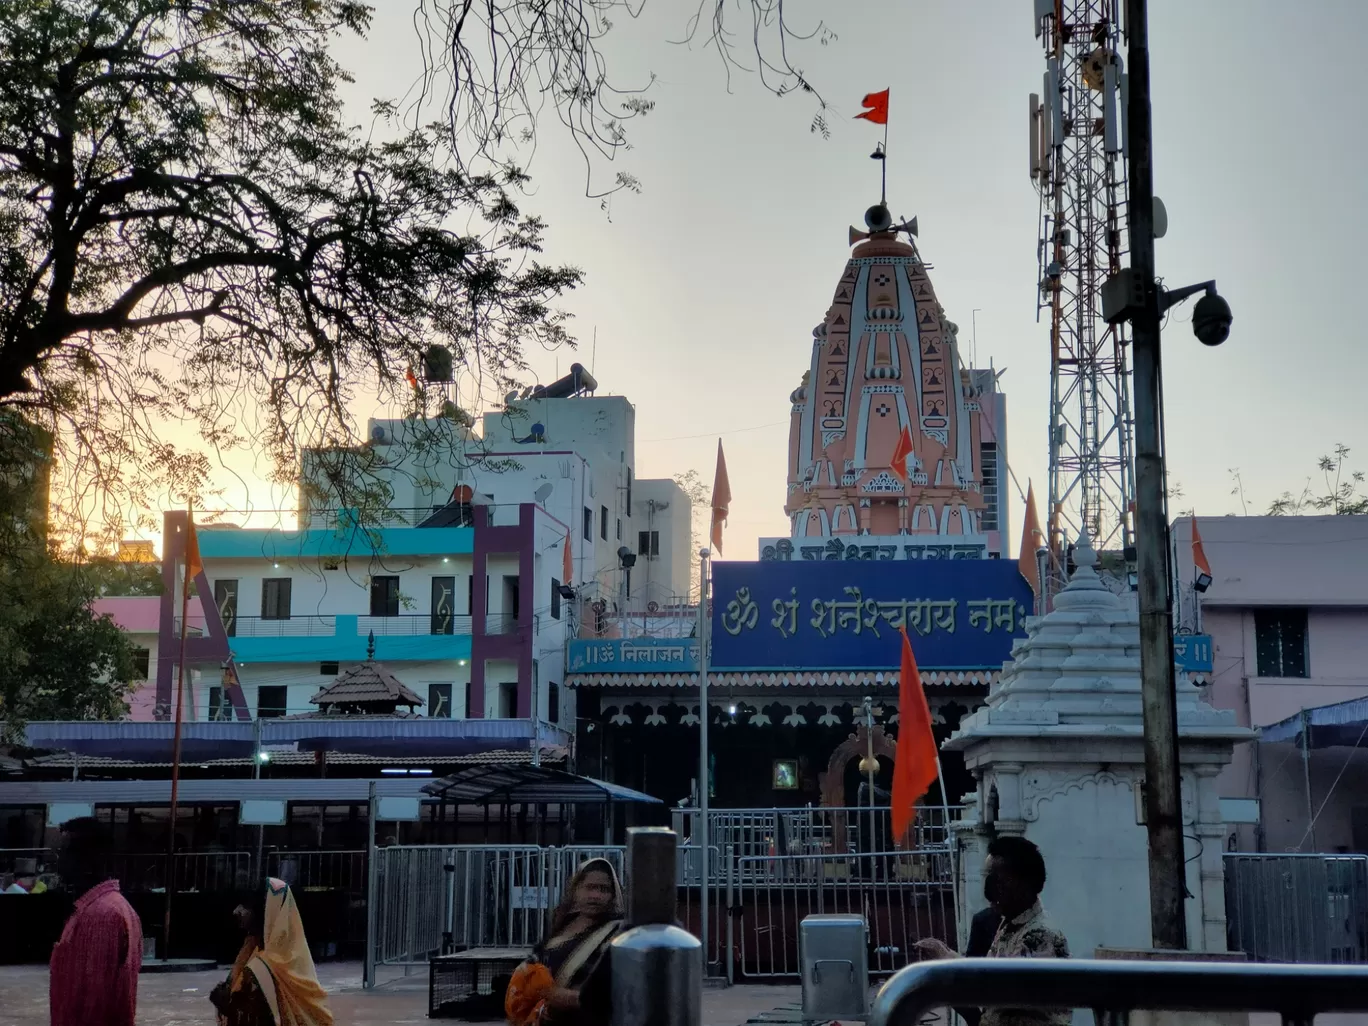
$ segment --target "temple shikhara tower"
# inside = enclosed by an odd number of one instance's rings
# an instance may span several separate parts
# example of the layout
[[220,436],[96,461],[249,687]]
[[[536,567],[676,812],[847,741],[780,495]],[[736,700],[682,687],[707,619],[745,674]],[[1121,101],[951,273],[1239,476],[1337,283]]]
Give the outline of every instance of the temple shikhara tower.
[[[791,539],[761,539],[761,559],[814,559],[995,558],[1006,554],[1006,504],[1000,500],[1000,476],[1006,468],[1005,401],[992,370],[969,368],[963,360],[956,326],[942,309],[915,243],[916,221],[896,226],[881,203],[866,211],[867,233],[851,229],[852,249],[823,321],[814,330],[810,364],[792,398],[786,510],[791,524]],[[892,466],[905,427],[912,443],[902,478]]]

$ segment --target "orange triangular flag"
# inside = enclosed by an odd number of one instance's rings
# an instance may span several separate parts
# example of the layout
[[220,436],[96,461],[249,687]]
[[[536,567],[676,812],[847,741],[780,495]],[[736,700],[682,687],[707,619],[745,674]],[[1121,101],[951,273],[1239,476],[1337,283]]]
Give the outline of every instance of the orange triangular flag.
[[418,381],[411,365],[406,368],[405,379],[412,388],[416,391],[419,389]]
[[901,480],[906,484],[910,483],[906,466],[908,457],[914,452],[910,426],[904,425],[892,455],[890,463],[890,471]]
[[1034,498],[1033,485],[1028,482],[1025,517],[1019,553],[1019,568],[1022,575],[1031,586],[1035,594],[1040,592],[1040,579],[1037,552],[1045,543],[1037,512]]
[[573,563],[573,559],[570,534],[567,532],[563,543],[564,547],[562,575],[562,583],[573,587],[573,578],[574,574]]
[[877,124],[886,125],[888,120],[889,100],[890,89],[886,89],[879,92],[866,94],[862,100],[862,107],[867,108],[853,117],[856,119],[865,119]]
[[190,584],[203,569],[192,512],[187,519],[187,534],[185,546],[185,585],[188,590]]
[[[1197,583],[1202,591],[1211,583],[1212,577],[1210,565],[1205,554],[1202,540],[1200,535],[1195,513],[1192,517],[1192,540],[1191,538],[1193,564],[1197,572]],[[1205,582],[1200,581],[1203,574],[1206,578]]]
[[929,709],[908,635],[903,628],[901,664],[899,674],[899,722],[891,801],[892,830],[895,842],[902,841],[912,824],[915,805],[928,791],[931,784],[939,775],[938,754],[931,723]]
[[712,511],[711,544],[718,555],[723,551],[722,540],[722,529],[728,515],[731,495],[726,464],[721,440],[719,438],[715,476],[711,505]]

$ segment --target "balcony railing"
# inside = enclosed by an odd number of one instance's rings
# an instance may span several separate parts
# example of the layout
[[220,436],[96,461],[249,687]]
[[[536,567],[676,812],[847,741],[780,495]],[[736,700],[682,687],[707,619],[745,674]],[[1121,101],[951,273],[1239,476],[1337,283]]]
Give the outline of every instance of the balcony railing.
[[336,632],[335,616],[329,615],[302,615],[285,618],[270,618],[259,616],[239,616],[225,621],[225,629],[229,636],[248,637],[314,637],[333,636]]
[[[437,513],[449,507],[443,506],[412,508],[393,508],[362,513],[354,509],[323,509],[309,510],[300,514],[299,521],[302,528],[312,530],[348,530],[354,527],[374,528],[399,527],[415,527],[431,518]],[[474,525],[473,506],[453,508],[450,516],[443,518],[441,526],[452,527],[470,527]]]
[[[471,632],[472,618],[468,615],[417,613],[405,613],[393,616],[357,615],[357,633],[363,637],[372,632],[378,636],[463,635]],[[268,638],[273,637],[332,637],[337,633],[336,615],[299,615],[286,618],[270,618],[258,616],[239,616],[225,622],[226,633],[231,637]]]
[[451,635],[462,635],[471,633],[472,619],[470,615],[458,615],[447,613],[432,613],[410,614],[406,613],[393,616],[381,616],[363,615],[358,617],[358,634],[365,635],[372,632],[377,636]]

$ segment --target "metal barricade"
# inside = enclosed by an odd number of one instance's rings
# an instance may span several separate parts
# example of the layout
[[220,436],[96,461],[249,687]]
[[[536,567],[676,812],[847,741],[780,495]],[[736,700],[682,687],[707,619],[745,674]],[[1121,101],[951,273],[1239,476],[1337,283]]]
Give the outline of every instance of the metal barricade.
[[800,924],[805,916],[817,914],[852,914],[865,916],[870,932],[870,973],[884,975],[908,963],[913,942],[924,937],[954,938],[955,916],[947,848],[908,852],[880,852],[858,855],[814,855],[735,858],[731,907],[739,940],[739,969],[745,977],[799,977],[798,943]]
[[[889,807],[824,807],[717,809],[709,810],[709,843],[723,850],[730,847],[740,859],[787,855],[839,854],[890,850],[895,847]],[[920,849],[946,846],[949,841],[944,808],[929,806],[918,807],[910,840],[912,848]],[[697,844],[699,811],[695,808],[672,809],[672,827],[686,844]],[[957,806],[949,809],[952,820],[960,811]]]
[[1315,1015],[1327,1012],[1368,1011],[1368,969],[1345,966],[1272,966],[1243,963],[1016,959],[957,959],[909,965],[885,983],[876,996],[869,1026],[914,1026],[935,1008],[962,1006],[1035,1009],[1078,1008],[1093,1009],[1099,1023],[1124,1025],[1131,1010],[1280,1013],[1286,1026],[1310,1026]]
[[1286,854],[1254,854],[1234,853],[1225,855],[1225,888],[1229,946],[1255,961],[1368,964],[1368,855]]
[[426,963],[432,954],[480,948],[530,948],[540,939],[569,879],[581,864],[593,858],[606,858],[621,877],[624,848],[612,846],[576,846],[553,848],[530,846],[434,846],[394,846],[376,849],[374,929],[370,941],[375,966],[410,967]]

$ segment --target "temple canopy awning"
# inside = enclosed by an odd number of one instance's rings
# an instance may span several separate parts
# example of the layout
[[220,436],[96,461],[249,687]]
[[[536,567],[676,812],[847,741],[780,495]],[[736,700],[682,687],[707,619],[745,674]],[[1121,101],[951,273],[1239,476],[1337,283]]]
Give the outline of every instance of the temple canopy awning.
[[1332,747],[1368,747],[1368,696],[1307,709],[1261,729],[1259,740],[1266,742],[1294,742],[1301,746],[1305,731],[1306,747],[1312,749]]
[[[379,756],[411,756],[436,758],[500,750],[529,745],[537,738],[543,746],[567,746],[572,738],[564,729],[526,719],[457,719],[391,716],[309,716],[249,721],[194,722],[182,724],[182,762],[250,757],[259,749],[286,747],[301,751],[327,751]],[[170,761],[173,746],[174,724],[170,722],[49,721],[28,723],[24,743],[29,748],[75,752],[79,754],[146,762]]]
[[526,765],[467,766],[446,777],[426,784],[422,789],[425,794],[447,801],[465,804],[508,803],[554,804],[604,804],[615,802],[662,804],[660,799],[626,787],[552,768]]
[[[784,670],[715,671],[709,672],[709,688],[719,697],[729,690],[763,688],[839,689],[862,690],[873,688],[894,691],[898,684],[898,673],[893,671]],[[653,689],[698,690],[698,673],[637,672],[573,672],[566,675],[567,687],[614,689]],[[989,669],[948,669],[920,668],[923,686],[982,691],[996,682],[1002,673],[1000,667]]]

